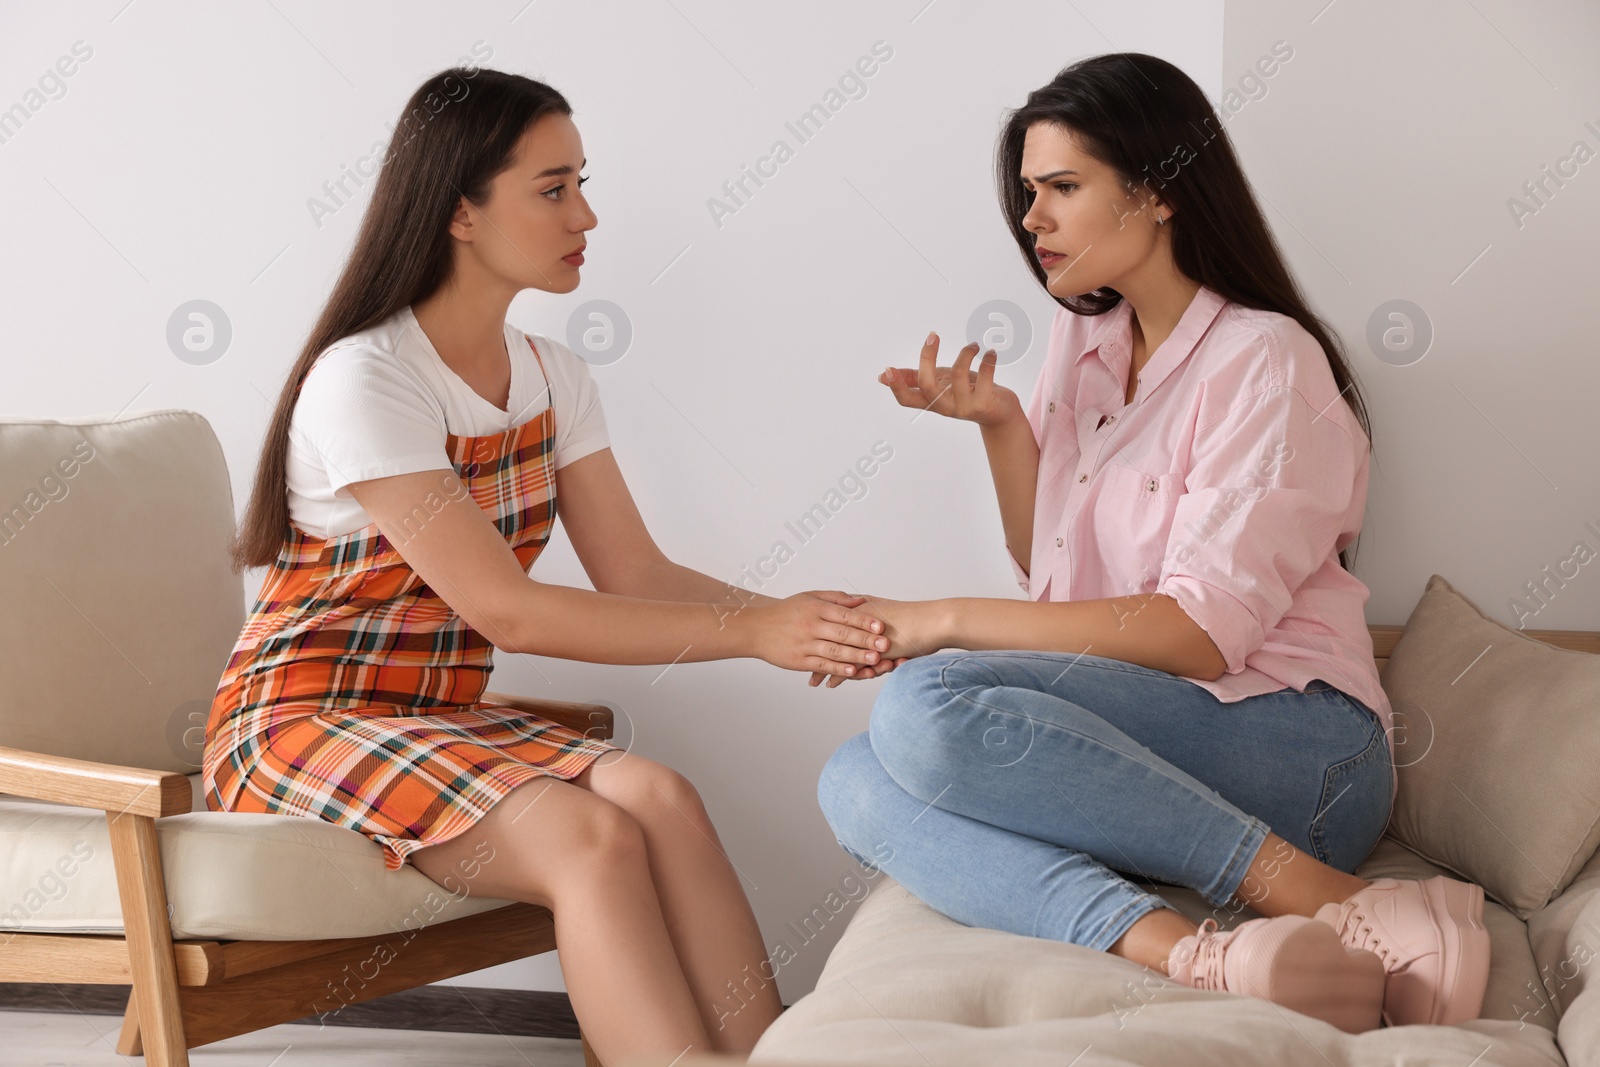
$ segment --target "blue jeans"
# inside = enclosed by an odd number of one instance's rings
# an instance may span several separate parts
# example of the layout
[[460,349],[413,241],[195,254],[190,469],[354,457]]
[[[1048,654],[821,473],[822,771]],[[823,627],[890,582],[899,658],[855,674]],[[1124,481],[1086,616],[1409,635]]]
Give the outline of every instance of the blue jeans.
[[828,759],[818,785],[820,806],[840,845],[864,865],[885,871],[931,907],[964,924],[1108,949],[1143,915],[1168,903],[1118,874],[1194,888],[1214,905],[1229,906],[1269,830],[1323,863],[1351,873],[1376,844],[1390,817],[1393,770],[1385,732],[1370,708],[1323,681],[1226,703],[1180,676],[1110,658],[1026,650],[940,653],[911,660],[885,678],[866,732],[849,739]]

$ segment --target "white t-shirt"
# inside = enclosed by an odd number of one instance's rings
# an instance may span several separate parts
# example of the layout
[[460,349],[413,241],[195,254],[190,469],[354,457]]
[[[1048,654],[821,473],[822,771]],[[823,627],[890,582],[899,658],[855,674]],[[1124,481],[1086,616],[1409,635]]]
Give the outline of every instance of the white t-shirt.
[[359,529],[371,521],[346,488],[353,481],[452,467],[445,445],[446,435],[484,436],[522,425],[548,408],[553,390],[555,407],[554,466],[558,468],[610,444],[598,392],[586,364],[566,346],[542,335],[532,335],[549,376],[548,383],[523,331],[508,322],[504,327],[505,343],[512,362],[508,410],[501,410],[477,393],[442,360],[408,306],[371,329],[340,339],[323,351],[307,374],[292,412],[287,463],[288,504],[291,523],[310,536],[328,539]]

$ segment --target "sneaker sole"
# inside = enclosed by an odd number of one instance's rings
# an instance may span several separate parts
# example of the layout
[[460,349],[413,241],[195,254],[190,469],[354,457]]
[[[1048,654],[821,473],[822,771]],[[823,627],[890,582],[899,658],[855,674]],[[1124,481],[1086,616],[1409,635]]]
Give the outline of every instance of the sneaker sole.
[[1479,1017],[1489,975],[1490,937],[1483,920],[1484,892],[1480,885],[1443,877],[1423,880],[1424,897],[1441,932],[1441,943],[1446,957],[1453,965],[1447,973],[1442,974],[1438,994],[1427,1022],[1433,1025],[1456,1025]]
[[[1331,926],[1306,916],[1283,917],[1274,921],[1274,926],[1251,945],[1251,953],[1265,953],[1272,961],[1263,987],[1238,990],[1329,1023],[1347,1033],[1361,1033],[1379,1027],[1386,979],[1384,963],[1374,952],[1346,947]],[[1300,918],[1299,924],[1286,921],[1292,918]]]

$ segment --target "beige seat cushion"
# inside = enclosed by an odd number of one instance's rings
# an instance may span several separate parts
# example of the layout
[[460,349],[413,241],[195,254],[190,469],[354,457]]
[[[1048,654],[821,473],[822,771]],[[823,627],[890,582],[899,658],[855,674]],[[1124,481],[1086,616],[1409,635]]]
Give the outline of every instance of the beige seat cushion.
[[[385,869],[381,848],[359,832],[317,818],[206,811],[198,774],[189,776],[195,795],[195,811],[156,820],[174,937],[267,940],[325,939],[403,932],[505,906],[508,901],[470,894],[470,881],[447,889],[408,864],[397,872]],[[0,796],[0,932],[20,929],[41,932],[116,933],[123,930],[106,817],[98,810]]]
[[[1178,1063],[1247,1065],[1397,1063],[1446,1067],[1561,1064],[1551,1013],[1529,1014],[1518,992],[1538,975],[1523,922],[1496,904],[1487,908],[1495,962],[1483,1018],[1459,1027],[1408,1026],[1352,1035],[1259,999],[1183,987],[1125,959],[1068,943],[964,926],[928,907],[887,875],[880,875],[833,950],[814,991],[798,1001],[767,1030],[753,1052],[750,1063],[932,1065],[984,1063],[1062,1067],[1090,1047],[1084,1062],[1165,1065]],[[1360,870],[1363,875],[1427,877],[1438,870],[1393,841],[1384,840]],[[1187,890],[1160,890],[1184,911],[1206,905]]]
[[1439,575],[1432,575],[1381,675],[1406,743],[1396,745],[1398,790],[1389,833],[1423,856],[1473,882],[1525,919],[1567,886],[1600,846],[1600,656],[1553,647],[1489,619]]

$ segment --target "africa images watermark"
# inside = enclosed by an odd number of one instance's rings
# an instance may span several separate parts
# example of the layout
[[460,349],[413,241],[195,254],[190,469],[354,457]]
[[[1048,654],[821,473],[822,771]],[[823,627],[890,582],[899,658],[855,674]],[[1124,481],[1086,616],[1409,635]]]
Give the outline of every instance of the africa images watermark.
[[[1227,488],[1208,511],[1185,521],[1184,528],[1194,539],[1181,538],[1174,529],[1167,551],[1167,561],[1176,571],[1186,567],[1207,544],[1220,533],[1229,520],[1241,512],[1246,503],[1260,501],[1267,489],[1277,486],[1277,476],[1282,466],[1294,458],[1296,452],[1286,440],[1273,443],[1271,454],[1259,458],[1254,468],[1240,479],[1241,485]],[[1124,628],[1128,620],[1139,614],[1150,602],[1150,595],[1142,591],[1147,583],[1160,582],[1145,563],[1138,577],[1129,581],[1130,592],[1123,595],[1142,597],[1137,608],[1127,609],[1124,604],[1113,608],[1118,618],[1118,630]],[[1145,484],[1152,492],[1159,483],[1155,478]]]
[[736,606],[720,603],[716,606],[719,629],[728,616],[735,614],[755,598],[754,594],[778,574],[781,567],[795,558],[796,548],[812,541],[826,524],[850,502],[863,499],[869,492],[868,481],[895,455],[892,446],[880,439],[872,444],[869,453],[860,457],[837,480],[837,487],[830,487],[821,498],[793,520],[784,522],[784,529],[795,538],[797,546],[792,546],[787,538],[779,537],[767,552],[757,560],[753,567],[748,564],[741,569],[737,585],[729,587],[739,602]]
[[74,446],[71,453],[58,459],[38,480],[38,488],[29,490],[21,501],[0,512],[0,545],[8,545],[23,533],[29,524],[50,504],[64,500],[70,492],[69,481],[81,471],[82,467],[94,459],[97,453],[88,440],[84,439]]
[[[1580,168],[1596,157],[1597,151],[1581,138],[1573,143],[1567,154],[1557,159],[1554,168],[1547,164],[1541,167],[1539,176],[1524,182],[1520,188],[1525,200],[1514,196],[1507,198],[1506,206],[1514,227],[1521,231],[1526,225],[1526,220],[1544,209],[1567,184],[1563,179],[1572,180],[1580,173]],[[1584,122],[1584,128],[1600,142],[1600,130],[1592,119]]]
[[74,843],[68,853],[64,853],[32,884],[22,891],[20,898],[8,908],[0,913],[0,932],[8,928],[25,931],[30,920],[46,909],[48,904],[59,901],[66,896],[70,888],[69,883],[94,856],[93,846],[87,841],[80,840]]
[[28,87],[20,100],[0,112],[0,144],[9,143],[21,130],[47,103],[62,99],[70,91],[66,79],[73,76],[95,54],[92,46],[80,38],[70,46],[70,54],[59,55],[52,67],[48,67],[36,80],[37,87]]
[[721,230],[725,219],[741,210],[759,189],[778,174],[781,166],[794,158],[797,146],[807,144],[849,101],[863,99],[868,93],[867,81],[894,56],[894,50],[886,41],[874,41],[869,55],[863,55],[837,79],[836,87],[830,87],[820,100],[784,126],[797,143],[794,147],[783,136],[775,139],[767,153],[757,158],[754,165],[742,164],[738,177],[723,182],[722,197],[708,197],[706,204],[714,226]]
[[1600,527],[1600,521],[1592,520],[1584,523],[1584,531],[1594,536],[1594,547],[1583,537],[1575,541],[1567,558],[1558,559],[1554,565],[1546,564],[1540,569],[1541,576],[1524,582],[1523,593],[1527,601],[1513,597],[1508,599],[1508,608],[1516,618],[1517,629],[1524,629],[1529,621],[1552,602],[1556,596],[1570,582],[1580,577],[1582,568],[1600,556]]
[[[463,81],[452,76],[440,82],[444,97],[431,92],[422,100],[422,106],[404,115],[398,129],[406,132],[403,140],[396,136],[395,124],[391,123],[388,134],[372,143],[368,153],[358,158],[353,168],[343,163],[338,177],[324,182],[321,189],[325,199],[314,196],[307,199],[306,204],[315,228],[320,229],[325,219],[336,214],[353,200],[356,193],[374,178],[393,152],[409,144],[426,124],[449,104],[466,98],[471,88]],[[472,43],[470,56],[460,57],[457,64],[466,71],[465,78],[473,77],[482,64],[493,57],[493,48],[481,39]]]
[[[814,906],[796,923],[791,921],[784,925],[802,948],[817,938],[832,921],[866,897],[871,889],[870,882],[884,872],[881,865],[893,859],[894,849],[884,841],[874,846],[875,859],[863,863],[863,875],[859,878],[849,871],[839,878],[835,889],[830,889],[820,904]],[[726,995],[714,1005],[720,1030],[726,1027],[727,1020],[755,1001],[756,996],[775,979],[779,970],[799,958],[799,950],[781,938],[772,945],[768,958],[757,964],[745,966],[738,981],[730,980],[725,983]]]
[[[476,845],[472,856],[458,861],[455,868],[461,875],[459,882],[454,872],[445,875],[443,881],[430,888],[423,902],[414,906],[403,923],[407,928],[406,932],[396,931],[400,936],[399,948],[405,947],[452,902],[460,902],[471,895],[466,881],[478,876],[483,866],[496,858],[496,851],[485,839]],[[326,982],[327,990],[339,1004],[336,1008],[315,1010],[320,1026],[325,1026],[327,1016],[363,999],[362,991],[379,976],[382,968],[398,958],[395,940],[386,938],[377,942],[368,956],[353,965],[346,965],[336,987],[334,979]],[[439,888],[446,890],[446,894],[440,895]]]
[[1552,1020],[1561,1015],[1557,1006],[1567,999],[1562,995],[1596,957],[1596,953],[1582,938],[1575,940],[1572,952],[1554,964],[1540,964],[1537,985],[1533,979],[1525,979],[1523,985],[1526,992],[1520,999],[1511,1001],[1509,1005],[1518,1018],[1518,1030],[1525,1028],[1529,1021],[1549,1011]]
[[1293,47],[1281,39],[1272,43],[1269,53],[1261,56],[1237,80],[1237,86],[1231,86],[1223,92],[1217,107],[1218,127],[1213,129],[1209,120],[1193,147],[1186,140],[1174,146],[1170,155],[1155,165],[1156,171],[1153,175],[1149,163],[1144,168],[1144,186],[1158,190],[1175,177],[1182,167],[1196,158],[1199,151],[1216,138],[1221,128],[1251,103],[1264,99],[1271,89],[1268,83],[1294,55]]

